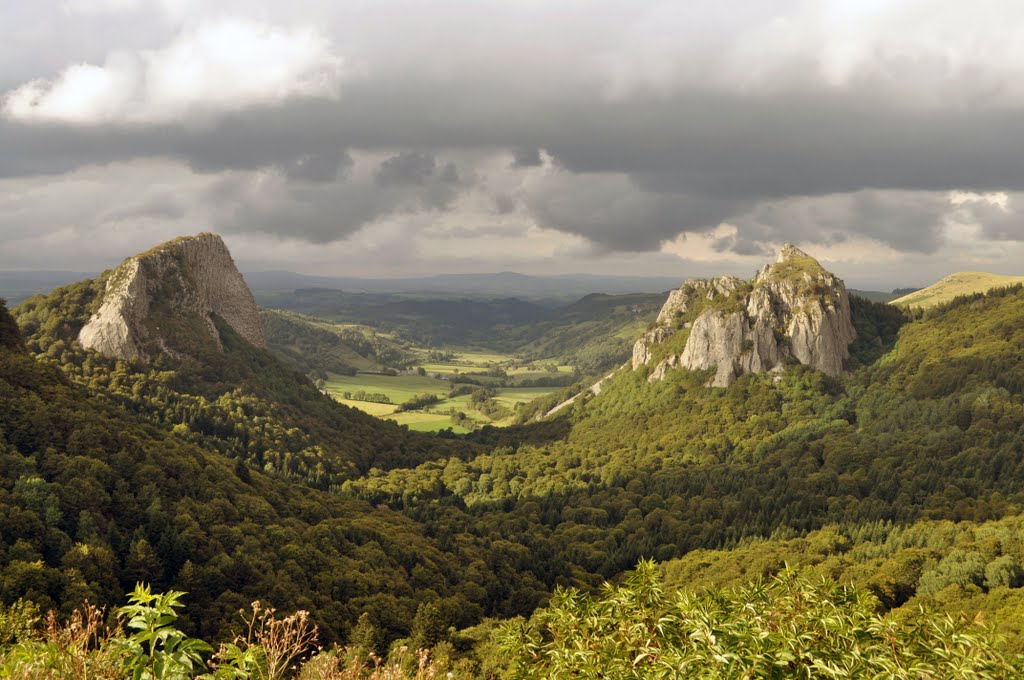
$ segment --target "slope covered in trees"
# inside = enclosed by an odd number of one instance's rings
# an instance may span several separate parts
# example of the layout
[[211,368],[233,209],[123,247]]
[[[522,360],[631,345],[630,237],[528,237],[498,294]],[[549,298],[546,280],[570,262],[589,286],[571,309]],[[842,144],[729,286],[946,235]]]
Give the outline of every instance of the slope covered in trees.
[[[858,335],[845,375],[833,378],[795,364],[778,376],[746,375],[727,389],[706,388],[707,373],[672,370],[662,382],[648,383],[645,369],[621,372],[556,420],[475,437],[484,444],[414,436],[353,413],[321,396],[304,377],[220,327],[225,353],[200,354],[202,361],[135,364],[106,360],[82,350],[72,341],[95,301],[100,284],[85,282],[27,302],[17,311],[30,355],[0,313],[3,451],[0,598],[7,602],[25,592],[45,605],[74,606],[83,594],[114,602],[140,572],[155,570],[159,585],[195,591],[200,620],[185,623],[216,630],[247,597],[269,597],[282,609],[308,608],[330,634],[342,638],[364,611],[393,639],[429,627],[421,639],[471,645],[451,632],[488,616],[526,614],[545,603],[555,585],[595,589],[647,558],[684,559],[665,568],[697,584],[727,558],[687,563],[709,549],[758,565],[758,556],[743,552],[763,539],[826,541],[829,524],[838,536],[810,566],[846,559],[826,573],[867,588],[886,607],[927,596],[950,611],[987,611],[1019,647],[1021,630],[1000,603],[1017,600],[1021,551],[1010,533],[976,531],[971,544],[929,537],[943,528],[872,553],[869,544],[890,541],[871,527],[885,527],[895,536],[916,522],[983,522],[1011,518],[1024,508],[1024,375],[1018,358],[1024,343],[1024,292],[1002,289],[908,316],[895,307],[854,300],[851,308]],[[783,563],[766,559],[762,570],[742,577],[776,574]]]
[[260,315],[269,348],[287,361],[307,374],[353,374],[357,371],[379,371],[388,367],[404,366],[412,363],[414,357],[400,345],[379,335],[370,328],[350,326],[337,326],[295,313],[272,310],[261,310]]
[[106,282],[103,277],[78,283],[26,301],[14,311],[30,352],[55,362],[73,381],[162,427],[175,428],[176,433],[264,471],[325,488],[376,467],[384,469],[465,451],[468,447],[406,431],[339,404],[318,391],[307,377],[267,352],[242,340],[225,323],[217,323],[224,352],[211,343],[187,337],[188,355],[182,359],[165,352],[149,363],[119,361],[82,350],[74,338],[98,305]]
[[621,364],[628,359],[634,340],[655,317],[664,299],[663,295],[653,294],[611,295],[591,294],[550,314],[546,319],[509,330],[502,342],[509,349],[530,360],[551,359],[574,366],[584,375],[595,375]]
[[[529,533],[550,539],[584,581],[613,577],[646,556],[666,560],[702,548],[728,548],[751,538],[783,531],[802,533],[830,524],[856,527],[881,522],[903,524],[926,519],[984,521],[1019,512],[1024,504],[1024,387],[1019,380],[1021,348],[1024,344],[1024,295],[1018,288],[970,299],[907,323],[894,308],[861,301],[854,306],[859,337],[850,362],[857,370],[837,380],[799,366],[790,366],[778,381],[769,376],[745,376],[729,389],[704,388],[705,374],[675,370],[662,382],[649,384],[643,371],[618,373],[598,395],[575,406],[565,440],[507,448],[468,460],[441,460],[346,484],[353,494],[402,505],[406,513],[433,526],[460,524],[479,532],[498,531],[522,541]],[[428,511],[424,498],[447,502],[455,497],[465,508],[451,502],[443,519]]]
[[[66,613],[86,599],[97,605],[117,603],[138,580],[190,592],[190,608],[183,625],[191,632],[222,635],[239,608],[258,598],[286,611],[308,609],[327,642],[345,639],[361,613],[369,613],[382,642],[416,633],[417,611],[429,603],[435,615],[418,625],[467,627],[485,614],[506,616],[532,611],[552,584],[551,561],[536,566],[527,557],[527,548],[496,538],[482,539],[456,531],[432,535],[425,526],[392,510],[259,472],[208,447],[213,435],[198,437],[159,420],[118,393],[65,375],[57,366],[35,359],[20,344],[0,347],[0,601],[8,604],[20,598]],[[0,327],[8,338],[13,327],[7,309],[0,305]],[[115,366],[109,381],[123,380]]]

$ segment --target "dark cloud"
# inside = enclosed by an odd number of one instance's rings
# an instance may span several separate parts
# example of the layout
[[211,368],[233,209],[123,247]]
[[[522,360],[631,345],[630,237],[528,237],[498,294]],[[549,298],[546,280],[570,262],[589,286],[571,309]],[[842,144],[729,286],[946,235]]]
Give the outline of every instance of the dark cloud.
[[860,191],[856,193],[818,197],[802,197],[759,203],[753,210],[729,219],[739,230],[741,242],[745,239],[766,243],[803,240],[811,233],[818,242],[829,244],[843,243],[849,238],[857,235],[874,239],[902,251],[934,252],[941,243],[946,215],[950,209],[947,196],[930,192]]
[[743,256],[771,256],[772,250],[766,244],[740,238],[735,234],[720,237],[712,241],[712,249],[720,253],[732,253]]
[[240,233],[249,231],[276,234],[318,243],[327,243],[345,238],[378,220],[394,215],[425,213],[439,214],[448,210],[459,195],[473,186],[472,182],[462,179],[455,163],[448,160],[439,164],[434,157],[415,152],[402,152],[378,162],[368,158],[358,162],[348,157],[347,174],[330,181],[294,183],[291,173],[284,172],[281,177],[238,172],[216,182],[205,193],[203,200],[216,216],[216,223],[225,231]]
[[1010,197],[1006,207],[985,199],[972,200],[961,204],[956,217],[966,223],[981,225],[982,236],[995,241],[1024,241],[1024,215],[1016,209],[1020,204],[1019,197]]
[[284,170],[288,177],[294,180],[300,180],[314,182],[329,182],[338,178],[340,174],[351,168],[353,161],[350,155],[344,151],[339,149],[303,156],[296,159],[287,165]]
[[[820,36],[817,16],[806,16],[804,2],[751,2],[721,10],[682,3],[598,3],[585,11],[562,8],[543,14],[494,3],[452,11],[407,6],[404,13],[369,11],[339,18],[328,4],[308,1],[294,5],[295,21],[320,25],[359,74],[340,83],[338,97],[299,97],[212,118],[159,124],[39,125],[0,119],[0,178],[59,174],[90,165],[151,158],[179,160],[196,172],[220,177],[202,196],[225,229],[286,235],[319,243],[340,239],[388,216],[421,213],[430,218],[457,209],[459,197],[483,185],[496,213],[590,239],[599,250],[650,251],[683,232],[706,232],[726,221],[739,231],[712,243],[717,252],[750,255],[785,240],[836,244],[860,237],[880,241],[902,252],[931,253],[942,247],[952,190],[1024,192],[1024,98],[1018,90],[1020,69],[997,24],[963,32],[991,39],[959,44],[954,36],[938,50],[918,23],[881,24],[871,32],[855,22]],[[100,64],[108,51],[164,45],[174,31],[155,22],[116,45],[109,31],[97,33],[110,48],[76,43],[61,62],[48,55],[33,62],[18,57],[30,48],[23,38],[1,73],[8,88],[84,59]],[[1018,212],[976,202],[959,210],[981,224],[986,239],[1023,240]],[[287,181],[256,186],[247,172],[275,168]],[[935,20],[967,29],[954,8],[946,8]],[[36,23],[61,12],[21,11]],[[282,8],[265,8],[270,19],[293,20]],[[1013,4],[998,4],[998,16],[1017,17]],[[95,32],[103,21],[91,16],[80,25]],[[371,169],[356,167],[361,154],[377,164]],[[486,163],[500,156],[501,171]],[[435,11],[443,20],[423,23]],[[57,35],[46,44],[59,51]],[[772,33],[782,24],[792,33]]]
[[383,186],[421,185],[434,174],[436,167],[436,160],[432,155],[417,151],[404,151],[382,161],[376,173],[376,181]]
[[541,226],[587,237],[602,247],[625,251],[656,250],[663,241],[672,239],[683,231],[704,231],[720,223],[741,208],[743,201],[704,196],[645,191],[637,186],[625,175],[613,173],[594,173],[578,174],[560,172],[529,190],[525,197],[526,206]]
[[516,209],[518,202],[515,198],[506,194],[498,194],[493,196],[493,200],[496,212],[501,215],[506,215],[511,213]]
[[[82,129],[0,123],[0,144],[11,151],[0,156],[0,176],[64,172],[82,165],[142,157],[179,157],[200,173],[282,166],[294,178],[328,182],[337,157],[323,152],[325,140],[343,140],[348,148],[388,148],[406,142],[437,148],[485,150],[509,138],[539,139],[575,183],[565,188],[561,179],[536,189],[526,206],[543,225],[588,237],[608,248],[650,249],[683,230],[707,229],[722,220],[736,220],[752,240],[784,232],[794,240],[835,238],[836,231],[879,237],[899,249],[930,251],[936,247],[936,205],[895,205],[900,214],[884,215],[890,204],[872,205],[869,196],[861,198],[863,219],[847,219],[842,228],[829,216],[824,225],[805,215],[796,229],[760,214],[740,219],[751,205],[799,196],[828,196],[868,189],[900,189],[939,192],[961,189],[981,191],[1024,190],[1024,130],[1015,111],[900,111],[881,102],[867,110],[850,101],[804,100],[780,96],[752,101],[735,96],[687,94],[670,100],[605,103],[578,97],[528,107],[551,112],[545,117],[527,117],[524,104],[508,100],[508,111],[490,120],[462,119],[448,111],[444,121],[401,112],[428,110],[426,95],[410,84],[402,106],[389,94],[361,84],[349,102],[299,102],[250,112],[205,128],[166,126],[156,129],[108,128]],[[432,186],[420,203],[432,210],[449,206],[461,178],[455,166],[439,166],[433,153],[408,149],[382,161],[377,177],[381,187]],[[631,181],[595,182],[595,177],[620,175]],[[458,93],[441,91],[430,96],[455,98]],[[588,126],[575,122],[585,116]]]
[[514,151],[513,163],[513,167],[520,168],[537,167],[543,164],[543,160],[541,156],[540,149],[535,148],[519,148]]

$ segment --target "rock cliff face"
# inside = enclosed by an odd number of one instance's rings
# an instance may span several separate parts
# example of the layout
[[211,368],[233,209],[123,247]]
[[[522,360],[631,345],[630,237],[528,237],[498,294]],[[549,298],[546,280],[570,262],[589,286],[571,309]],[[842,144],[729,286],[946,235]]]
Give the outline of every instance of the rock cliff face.
[[697,370],[716,369],[710,385],[726,387],[741,374],[780,370],[788,357],[831,375],[838,375],[848,354],[848,346],[856,337],[850,314],[849,299],[842,281],[822,268],[818,262],[796,247],[786,244],[774,265],[765,266],[750,283],[730,276],[707,280],[687,280],[681,288],[671,292],[653,328],[643,335],[634,346],[632,364],[634,370],[659,358],[650,375],[649,380],[662,380],[668,371],[677,367]]
[[102,305],[80,332],[78,341],[86,348],[115,358],[147,360],[160,351],[177,353],[182,337],[192,341],[201,340],[194,335],[207,336],[220,348],[220,336],[212,316],[219,316],[244,339],[254,345],[264,348],[265,342],[254,297],[246,285],[223,241],[216,234],[205,233],[177,239],[125,260],[109,277]]

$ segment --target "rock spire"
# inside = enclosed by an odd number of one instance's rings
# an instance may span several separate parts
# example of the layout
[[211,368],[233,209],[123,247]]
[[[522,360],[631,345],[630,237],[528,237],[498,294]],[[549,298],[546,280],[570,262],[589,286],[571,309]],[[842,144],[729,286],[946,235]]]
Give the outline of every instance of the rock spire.
[[264,347],[265,342],[255,300],[221,238],[217,234],[203,233],[197,235],[177,238],[126,260],[109,276],[102,305],[80,332],[78,341],[86,348],[115,358],[147,360],[160,351],[177,353],[183,341],[194,342],[207,336],[219,349],[222,343],[213,316],[219,317],[244,339],[255,346]]
[[686,281],[681,288],[671,292],[653,327],[642,336],[634,346],[632,364],[633,369],[654,363],[649,380],[663,379],[669,369],[680,368],[697,370],[716,369],[710,385],[726,388],[741,374],[780,370],[788,357],[833,376],[839,374],[848,355],[848,346],[857,337],[850,316],[849,299],[843,282],[825,269],[813,258],[788,243],[782,249],[775,264],[766,265],[750,283],[734,277]]

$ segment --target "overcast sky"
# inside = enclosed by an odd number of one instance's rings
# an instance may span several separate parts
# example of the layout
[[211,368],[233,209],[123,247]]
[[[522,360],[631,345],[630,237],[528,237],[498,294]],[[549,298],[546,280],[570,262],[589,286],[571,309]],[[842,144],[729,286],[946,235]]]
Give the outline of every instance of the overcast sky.
[[1024,274],[1024,3],[1019,0],[733,0],[728,2],[324,0],[2,0],[0,9],[0,269],[100,270],[174,235],[210,230],[223,234],[243,270],[285,269],[310,273],[377,277],[484,271],[692,276],[726,272],[750,275],[785,242],[796,242],[857,288],[925,284],[959,269]]

